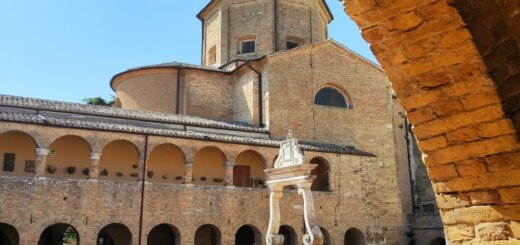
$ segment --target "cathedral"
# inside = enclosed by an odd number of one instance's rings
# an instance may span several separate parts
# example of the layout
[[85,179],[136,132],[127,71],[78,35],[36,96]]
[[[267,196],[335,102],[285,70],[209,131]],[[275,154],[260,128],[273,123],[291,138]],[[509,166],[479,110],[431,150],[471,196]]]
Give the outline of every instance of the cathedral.
[[[328,37],[327,26],[334,18],[324,0],[211,0],[197,16],[202,22],[202,65],[175,62],[131,68],[113,76],[109,83],[115,94],[115,106],[95,106],[6,95],[0,95],[0,177],[0,245],[33,244],[94,244],[105,245],[152,244],[241,245],[264,244],[269,218],[268,190],[264,170],[272,168],[277,156],[280,142],[292,131],[307,162],[318,165],[312,173],[315,177],[312,187],[317,218],[326,244],[443,244],[443,230],[436,210],[434,196],[408,125],[390,87],[390,82],[380,67]],[[305,232],[300,194],[293,188],[286,188],[281,204],[282,216],[280,231],[287,245],[303,244],[301,237]]]

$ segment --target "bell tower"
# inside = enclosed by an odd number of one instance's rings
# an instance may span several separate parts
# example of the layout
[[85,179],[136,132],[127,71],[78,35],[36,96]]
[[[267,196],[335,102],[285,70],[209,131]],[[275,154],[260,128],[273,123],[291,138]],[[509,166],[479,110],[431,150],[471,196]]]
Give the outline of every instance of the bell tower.
[[246,60],[251,59],[275,52],[285,50],[328,39],[327,25],[334,18],[324,0],[255,0],[251,1],[237,0],[211,0],[208,4],[197,16],[202,22],[202,31],[203,35],[202,46],[202,65],[212,67],[219,67],[233,60]]

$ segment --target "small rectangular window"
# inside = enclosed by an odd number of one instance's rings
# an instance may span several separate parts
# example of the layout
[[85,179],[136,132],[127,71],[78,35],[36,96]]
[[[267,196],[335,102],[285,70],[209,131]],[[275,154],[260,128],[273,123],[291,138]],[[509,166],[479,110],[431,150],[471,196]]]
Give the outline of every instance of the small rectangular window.
[[287,48],[288,50],[291,49],[295,48],[299,46],[299,43],[294,41],[287,41]]
[[244,54],[251,53],[255,53],[256,51],[256,44],[255,40],[247,40],[249,41],[245,41],[241,42],[241,53]]
[[8,172],[12,172],[14,171],[15,163],[15,159],[16,155],[13,153],[5,153],[4,156],[4,160],[3,171]]

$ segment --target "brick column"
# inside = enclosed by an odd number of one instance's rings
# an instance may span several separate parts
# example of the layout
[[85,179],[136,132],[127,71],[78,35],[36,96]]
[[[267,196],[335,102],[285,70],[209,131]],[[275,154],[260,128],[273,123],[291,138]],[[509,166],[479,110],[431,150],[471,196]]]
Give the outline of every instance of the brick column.
[[89,174],[88,179],[91,180],[97,180],[99,177],[99,162],[101,154],[101,153],[96,152],[92,152],[91,155],[90,159]]
[[193,180],[193,163],[191,162],[187,162],[185,163],[184,178],[184,184],[192,184]]
[[145,162],[144,158],[140,158],[139,161],[137,170],[138,172],[138,176],[137,181],[139,182],[143,181],[145,176],[143,175],[144,171],[143,171],[145,167]]
[[37,148],[36,151],[35,168],[34,177],[37,178],[41,178],[45,177],[46,159],[50,151],[49,149],[39,148]]
[[228,161],[225,165],[225,185],[228,186],[233,186],[233,171],[235,164],[234,162]]

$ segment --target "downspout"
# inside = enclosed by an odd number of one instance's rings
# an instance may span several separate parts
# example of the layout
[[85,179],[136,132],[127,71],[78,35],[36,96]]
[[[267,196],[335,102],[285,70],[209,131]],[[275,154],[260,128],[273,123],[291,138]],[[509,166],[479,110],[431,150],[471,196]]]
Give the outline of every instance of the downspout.
[[264,123],[263,122],[263,102],[262,95],[263,93],[262,88],[263,90],[262,81],[262,76],[261,72],[260,72],[254,68],[249,64],[247,64],[248,69],[249,68],[257,74],[258,78],[258,96],[259,122],[259,127],[265,127]]
[[412,161],[413,161],[411,152],[410,147],[412,142],[411,142],[409,129],[408,125],[409,125],[408,121],[406,117],[404,117],[404,123],[406,143],[407,154],[408,162],[408,169],[409,175],[410,187],[412,203],[412,212],[415,212],[415,208],[416,204],[414,192],[414,185],[412,175],[412,168],[411,170],[412,165]]
[[201,19],[202,24],[201,33],[202,40],[201,45],[201,65],[204,66],[205,66],[204,61],[204,49],[206,40],[205,39],[205,20],[203,19]]
[[279,40],[278,33],[278,0],[274,0],[274,43],[275,41],[274,50],[275,52],[279,51],[278,44]]
[[180,114],[180,84],[181,74],[183,70],[182,68],[178,68],[177,71],[177,81],[176,88],[176,114]]
[[149,135],[145,134],[145,140],[144,151],[143,162],[142,177],[141,198],[141,205],[139,223],[139,231],[138,244],[142,244],[143,221],[144,211],[144,207],[145,187],[146,174],[147,164],[148,144],[148,136]]

